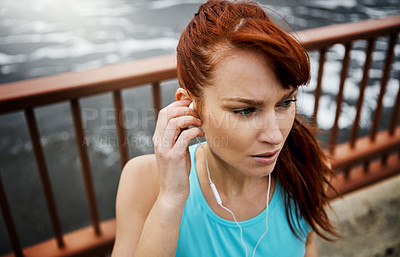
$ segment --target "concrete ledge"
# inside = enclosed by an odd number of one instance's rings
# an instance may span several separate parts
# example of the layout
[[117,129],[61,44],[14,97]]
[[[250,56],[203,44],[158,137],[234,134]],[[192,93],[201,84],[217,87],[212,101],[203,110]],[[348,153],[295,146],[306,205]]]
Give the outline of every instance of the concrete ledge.
[[346,195],[341,199],[336,199],[331,202],[333,209],[330,213],[331,218],[339,229],[342,238],[333,243],[327,242],[320,238],[316,238],[318,252],[320,257],[342,257],[346,256],[357,257],[367,257],[400,256],[400,175],[398,175],[374,185],[365,188]]

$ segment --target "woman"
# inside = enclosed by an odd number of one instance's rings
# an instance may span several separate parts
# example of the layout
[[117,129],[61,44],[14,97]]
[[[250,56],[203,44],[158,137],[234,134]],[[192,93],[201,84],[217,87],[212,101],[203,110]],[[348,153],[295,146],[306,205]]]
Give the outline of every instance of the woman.
[[[317,256],[312,236],[314,232],[328,240],[327,234],[336,235],[324,208],[329,202],[324,190],[329,184],[327,179],[332,173],[324,155],[306,125],[295,114],[296,89],[309,81],[310,71],[308,55],[298,42],[275,25],[260,6],[252,2],[235,2],[211,0],[201,6],[182,34],[177,49],[177,71],[180,87],[176,92],[176,101],[160,111],[153,139],[156,154],[141,156],[130,160],[122,172],[117,199],[117,231],[113,256],[274,256]],[[190,140],[204,135],[207,143],[189,145]],[[188,108],[192,101],[194,108]]]

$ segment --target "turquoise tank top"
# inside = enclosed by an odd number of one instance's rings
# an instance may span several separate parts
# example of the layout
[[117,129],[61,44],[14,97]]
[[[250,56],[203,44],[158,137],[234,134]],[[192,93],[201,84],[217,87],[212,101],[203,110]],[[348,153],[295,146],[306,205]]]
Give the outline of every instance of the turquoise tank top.
[[[197,175],[195,163],[195,152],[199,144],[196,144],[189,147],[191,159],[190,186],[190,194],[185,206],[181,222],[180,233],[177,248],[176,257],[245,257],[245,251],[240,239],[240,231],[235,222],[224,219],[215,214],[209,206],[202,192]],[[301,240],[294,235],[291,230],[285,214],[285,208],[281,186],[278,182],[269,206],[268,231],[257,248],[255,256],[260,257],[291,257],[304,256],[306,236],[302,236]],[[266,208],[262,213],[249,220],[238,222],[243,230],[243,238],[247,248],[249,257],[251,257],[255,246],[266,229]],[[298,223],[294,220],[294,226],[301,228],[308,234],[311,230],[310,226],[301,218]]]

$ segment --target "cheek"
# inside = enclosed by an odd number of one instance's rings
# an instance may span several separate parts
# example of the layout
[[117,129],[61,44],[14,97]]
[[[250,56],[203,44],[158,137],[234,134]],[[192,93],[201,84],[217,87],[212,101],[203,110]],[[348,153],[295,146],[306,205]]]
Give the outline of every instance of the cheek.
[[224,131],[228,130],[229,126],[221,113],[215,110],[211,110],[207,108],[204,108],[202,114],[201,113],[201,118],[203,122],[203,126],[202,127],[207,139],[207,141],[216,140],[218,140],[216,138],[224,137],[225,135]]
[[243,143],[247,141],[248,143],[247,136],[251,133],[244,133],[249,131],[234,118],[225,111],[212,110],[208,110],[205,112],[203,112],[204,116],[203,125],[203,131],[205,132],[205,136],[208,143],[213,149],[217,154],[224,154],[227,150],[229,153],[229,155],[234,156],[237,149],[243,149]]
[[292,108],[290,111],[277,115],[277,122],[281,132],[285,140],[291,130],[294,122],[296,111],[295,113],[295,108]]
[[208,135],[206,131],[206,139],[208,144],[212,149],[215,154],[220,158],[226,162],[230,163],[234,163],[241,159],[243,154],[243,150],[247,148],[247,144],[252,141],[241,131],[239,131],[236,129],[227,129],[209,128]]
[[201,114],[201,118],[203,122],[203,128],[206,133],[206,135],[208,130],[209,134],[216,132],[218,134],[224,134],[220,131],[229,131],[227,132],[234,130],[238,127],[237,124],[233,118],[225,111],[218,109],[213,109],[205,108]]

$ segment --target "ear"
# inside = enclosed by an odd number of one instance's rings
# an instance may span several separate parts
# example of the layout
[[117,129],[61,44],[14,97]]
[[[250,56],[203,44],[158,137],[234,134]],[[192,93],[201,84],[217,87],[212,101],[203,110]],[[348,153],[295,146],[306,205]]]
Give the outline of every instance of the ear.
[[192,100],[189,95],[187,91],[188,90],[186,90],[182,88],[179,88],[176,90],[175,97],[177,101],[188,100]]

